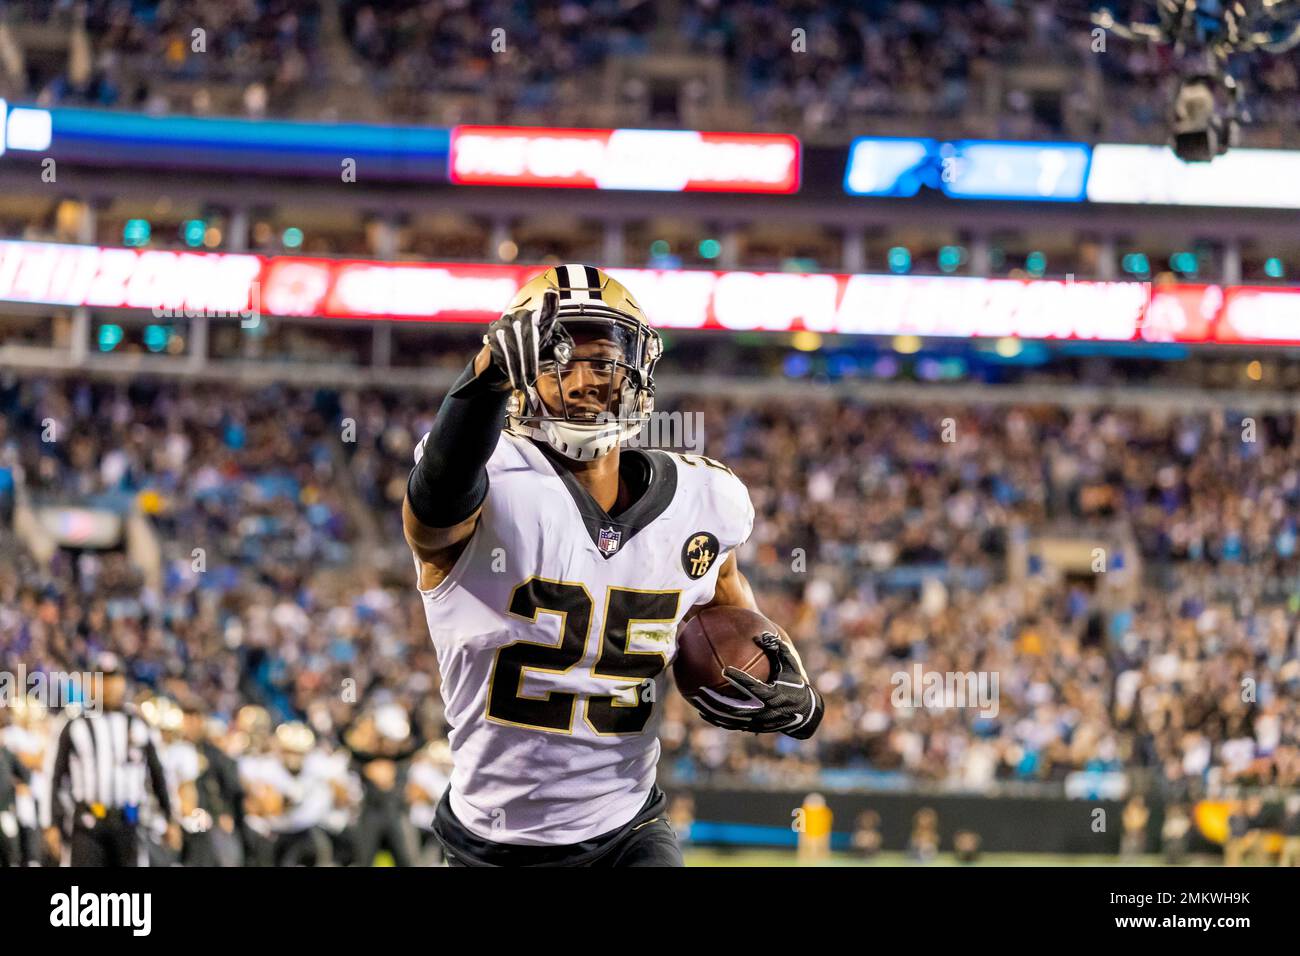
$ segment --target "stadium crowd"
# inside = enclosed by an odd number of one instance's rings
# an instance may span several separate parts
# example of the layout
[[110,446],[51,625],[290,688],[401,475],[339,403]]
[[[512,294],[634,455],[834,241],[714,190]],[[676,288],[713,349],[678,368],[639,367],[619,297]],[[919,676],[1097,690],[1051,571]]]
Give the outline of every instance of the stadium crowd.
[[[823,727],[812,741],[730,734],[704,724],[673,694],[662,711],[663,765],[677,779],[811,786],[835,778],[987,790],[1005,783],[1086,781],[1124,772],[1136,786],[1178,802],[1243,786],[1300,786],[1300,568],[1296,553],[1300,476],[1293,419],[1199,412],[1165,416],[1123,408],[885,406],[818,395],[751,402],[681,395],[665,410],[701,412],[705,452],[729,464],[748,485],[758,518],[740,560],[767,614],[787,627],[829,703]],[[105,653],[125,662],[135,693],[166,738],[170,778],[192,823],[186,851],[263,862],[368,859],[383,845],[399,860],[415,859],[447,766],[436,668],[397,515],[414,444],[436,410],[437,396],[286,388],[243,390],[213,385],[10,377],[0,382],[0,528],[0,671],[94,671]],[[20,490],[32,504],[140,511],[154,528],[161,552],[153,570],[135,549],[60,548],[46,566],[24,553],[10,528]],[[894,678],[917,664],[927,672],[997,674],[996,710],[899,706]],[[1128,590],[1023,557],[1024,544],[1066,526],[1116,549],[1107,574],[1138,574]],[[60,716],[31,709],[2,714],[4,743],[39,776]],[[213,825],[244,836],[198,851]],[[29,824],[40,811],[33,786],[22,818]]]
[[[83,9],[88,49],[59,70],[32,67],[12,95],[34,97],[43,104],[82,104],[204,114],[236,101],[250,115],[303,115],[340,109],[339,103],[318,93],[329,84],[366,75],[365,119],[381,108],[393,119],[431,120],[429,93],[455,98],[456,122],[575,123],[608,61],[656,53],[720,59],[730,79],[731,102],[746,104],[753,125],[808,133],[860,129],[883,118],[933,125],[937,117],[971,123],[970,135],[1030,137],[1061,136],[1159,140],[1170,97],[1171,49],[1112,37],[1098,50],[1087,3],[1017,0],[923,3],[912,0],[869,0],[831,4],[794,0],[703,0],[526,4],[504,0],[471,5],[464,0],[348,0],[335,4],[248,0],[226,4],[181,0],[127,4],[103,0],[5,4],[14,20],[72,24]],[[1300,120],[1300,52],[1260,53],[1233,63],[1253,121],[1285,132]],[[649,123],[657,107],[643,79],[629,77],[618,93],[623,125]],[[1071,64],[1065,84],[1039,86],[1021,66],[1058,68]],[[1118,4],[1120,19],[1153,20],[1148,4]],[[238,88],[235,98],[184,85],[196,81]],[[687,100],[701,102],[707,93],[698,78],[682,86]],[[1080,71],[1095,74],[1098,88],[1074,82]],[[196,30],[203,30],[202,49],[194,49]]]

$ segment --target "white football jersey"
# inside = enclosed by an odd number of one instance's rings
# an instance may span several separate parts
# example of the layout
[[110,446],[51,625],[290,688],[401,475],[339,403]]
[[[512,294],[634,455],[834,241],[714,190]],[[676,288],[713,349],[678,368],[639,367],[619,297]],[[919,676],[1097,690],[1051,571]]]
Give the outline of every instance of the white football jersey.
[[719,570],[729,553],[748,538],[755,516],[744,484],[724,466],[704,457],[625,448],[625,466],[645,469],[650,481],[641,498],[614,519],[597,505],[553,452],[507,431],[488,462],[489,490],[475,531],[447,577],[436,588],[420,591],[440,667],[453,759],[449,801],[463,826],[484,840],[523,845],[570,845],[618,828],[637,815],[652,788],[659,751],[656,714],[676,651],[676,626],[693,606],[712,600]]
[[176,740],[161,748],[159,755],[170,793],[176,794],[184,785],[196,782],[203,771],[198,749],[190,742],[183,740]]

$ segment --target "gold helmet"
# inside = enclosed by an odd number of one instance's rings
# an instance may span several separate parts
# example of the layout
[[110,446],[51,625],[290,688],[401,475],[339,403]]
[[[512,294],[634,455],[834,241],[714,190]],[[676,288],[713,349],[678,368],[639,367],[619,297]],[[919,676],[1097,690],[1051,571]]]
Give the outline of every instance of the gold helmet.
[[265,739],[271,732],[272,726],[272,720],[268,711],[261,706],[249,704],[241,707],[236,715],[236,730],[246,735],[253,741]]
[[[638,433],[653,411],[654,389],[653,370],[662,352],[662,338],[649,325],[642,310],[625,287],[603,271],[590,265],[571,264],[549,268],[524,284],[506,310],[538,309],[547,290],[556,290],[559,300],[556,325],[568,333],[564,346],[542,356],[539,381],[552,375],[560,406],[559,412],[544,405],[536,387],[513,393],[508,414],[509,430],[545,442],[563,455],[576,460],[590,460],[601,457]],[[594,384],[592,402],[582,407],[571,407],[565,384],[581,366]],[[583,344],[599,341],[608,347],[593,354],[580,354]],[[567,338],[578,343],[569,349]]]
[[155,695],[147,698],[140,703],[139,710],[141,715],[147,723],[156,728],[169,734],[178,731],[181,725],[183,714],[179,706],[169,698],[161,695]]
[[276,728],[275,735],[276,742],[282,751],[292,754],[304,755],[311,751],[315,744],[315,734],[306,724],[300,721],[289,721],[281,724]]

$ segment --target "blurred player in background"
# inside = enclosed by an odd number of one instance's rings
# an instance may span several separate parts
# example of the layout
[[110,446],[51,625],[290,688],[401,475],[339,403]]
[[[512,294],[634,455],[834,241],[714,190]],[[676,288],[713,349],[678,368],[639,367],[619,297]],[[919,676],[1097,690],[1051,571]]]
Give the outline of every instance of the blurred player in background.
[[41,814],[38,801],[48,800],[48,776],[45,766],[50,732],[48,715],[44,706],[22,695],[5,708],[0,716],[0,745],[12,755],[25,771],[25,783],[20,781],[15,787],[14,816],[18,829],[17,835],[19,859],[27,865],[42,861],[43,852],[39,822]]
[[236,763],[222,751],[213,738],[218,726],[210,729],[201,703],[193,699],[182,703],[182,732],[184,739],[193,749],[195,757],[194,797],[196,801],[195,812],[181,818],[184,834],[182,860],[186,865],[215,866],[239,866],[243,860],[241,836],[244,826],[244,795]]
[[436,807],[448,787],[452,763],[450,747],[445,740],[437,740],[426,745],[411,761],[405,795],[409,808],[410,819],[417,832],[419,858],[421,865],[434,865],[445,861],[434,828]]
[[320,771],[316,738],[312,730],[303,723],[294,721],[280,725],[275,732],[276,758],[266,764],[270,772],[267,779],[278,795],[280,812],[270,819],[270,829],[275,835],[273,850],[274,864],[280,866],[307,865],[326,865],[332,861],[332,844],[325,831],[325,824],[334,802],[331,786]]
[[411,758],[425,745],[425,737],[418,725],[413,728],[406,713],[398,704],[386,703],[371,712],[359,714],[339,732],[338,739],[350,758],[354,772],[360,781],[362,792],[357,820],[352,828],[353,864],[369,867],[380,850],[386,850],[397,867],[415,866],[418,853],[416,834],[409,818],[406,800]]
[[[30,774],[16,753],[10,750],[0,734],[0,866],[18,866],[24,862],[24,855],[21,832],[17,810],[17,801],[20,788],[26,790],[30,782]],[[8,721],[6,708],[0,708],[0,731]]]

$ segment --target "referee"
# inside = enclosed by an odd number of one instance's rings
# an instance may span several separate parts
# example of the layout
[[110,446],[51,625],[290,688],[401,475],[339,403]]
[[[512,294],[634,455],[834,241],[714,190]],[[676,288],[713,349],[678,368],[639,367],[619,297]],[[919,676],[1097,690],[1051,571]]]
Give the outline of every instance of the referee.
[[46,837],[54,857],[61,857],[61,836],[70,834],[70,865],[92,867],[137,866],[140,858],[139,827],[142,806],[151,790],[164,817],[168,822],[168,843],[179,850],[179,829],[174,820],[171,799],[149,726],[125,704],[127,681],[115,656],[105,654],[98,663],[103,675],[102,714],[81,714],[68,721],[60,733],[50,781],[50,798],[47,802]]

